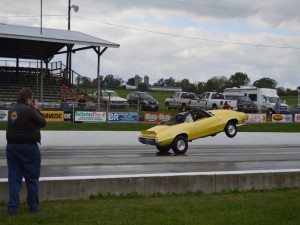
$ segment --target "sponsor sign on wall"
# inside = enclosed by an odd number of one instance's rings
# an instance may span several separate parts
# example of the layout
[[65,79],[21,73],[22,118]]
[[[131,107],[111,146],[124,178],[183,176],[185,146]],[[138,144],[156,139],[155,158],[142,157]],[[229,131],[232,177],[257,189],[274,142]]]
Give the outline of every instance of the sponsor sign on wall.
[[161,122],[170,120],[172,116],[172,113],[160,112],[145,112],[144,115],[144,121],[147,122]]
[[272,122],[293,122],[293,118],[292,115],[288,114],[287,115],[283,114],[285,115],[279,114],[275,114],[273,115],[272,116]]
[[0,121],[8,121],[8,110],[0,110]]
[[295,114],[295,122],[300,122],[300,114]]
[[42,114],[45,118],[47,122],[63,122],[64,120],[64,112],[62,111],[41,111]]
[[111,122],[137,122],[138,120],[138,116],[137,112],[109,112],[108,117],[108,121]]
[[246,122],[253,123],[257,123],[266,122],[266,115],[264,114],[248,114],[247,113]]
[[70,111],[64,111],[64,121],[71,121],[72,119],[72,112]]
[[75,122],[106,122],[106,112],[88,111],[76,111],[75,110],[74,115]]

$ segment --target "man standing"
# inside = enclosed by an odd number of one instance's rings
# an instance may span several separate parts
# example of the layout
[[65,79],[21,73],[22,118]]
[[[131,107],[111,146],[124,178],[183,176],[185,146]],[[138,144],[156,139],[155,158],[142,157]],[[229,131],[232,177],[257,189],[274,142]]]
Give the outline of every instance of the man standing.
[[38,105],[37,101],[33,99],[33,92],[28,88],[22,88],[18,94],[17,103],[11,106],[8,115],[8,124],[6,134],[7,143],[6,154],[8,170],[9,200],[7,204],[8,215],[16,215],[19,207],[19,195],[22,183],[22,179],[25,178],[27,190],[27,203],[31,213],[35,213],[39,211],[39,200],[38,195],[40,170],[41,166],[41,155],[38,144],[41,140],[40,129],[41,128],[46,126],[46,121],[38,109]]
[[280,99],[278,98],[275,104],[275,110],[276,114],[280,114],[280,107],[281,109]]

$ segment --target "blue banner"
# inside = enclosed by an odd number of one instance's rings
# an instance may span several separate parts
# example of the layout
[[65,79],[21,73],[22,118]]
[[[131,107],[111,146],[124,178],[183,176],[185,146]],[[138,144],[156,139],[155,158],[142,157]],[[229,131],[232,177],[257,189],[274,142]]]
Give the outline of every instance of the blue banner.
[[138,121],[138,117],[137,112],[109,112],[108,117],[108,121],[111,122],[136,122]]

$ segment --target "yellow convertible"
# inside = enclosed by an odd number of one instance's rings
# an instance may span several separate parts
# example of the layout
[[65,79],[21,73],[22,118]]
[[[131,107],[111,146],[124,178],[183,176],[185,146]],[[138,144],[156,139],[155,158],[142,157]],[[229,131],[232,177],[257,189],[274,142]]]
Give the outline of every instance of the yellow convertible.
[[149,145],[155,145],[160,152],[168,152],[172,148],[173,152],[177,154],[184,154],[188,148],[188,142],[200,138],[211,136],[215,136],[216,134],[224,131],[229,138],[235,137],[237,133],[237,125],[243,124],[246,117],[245,113],[228,110],[212,110],[208,111],[201,109],[194,109],[192,110],[180,113],[172,117],[170,121],[164,122],[147,130],[142,130],[138,138],[139,142]]

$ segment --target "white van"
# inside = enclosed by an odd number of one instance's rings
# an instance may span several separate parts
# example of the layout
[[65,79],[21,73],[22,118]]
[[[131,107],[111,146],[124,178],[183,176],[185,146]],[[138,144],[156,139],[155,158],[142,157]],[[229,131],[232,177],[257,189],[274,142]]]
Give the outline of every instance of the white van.
[[[232,95],[247,96],[257,105],[258,111],[262,113],[266,113],[270,114],[275,113],[275,104],[279,98],[277,94],[277,90],[275,89],[265,88],[247,87],[243,86],[240,88],[227,88],[224,90],[224,94],[227,95]],[[281,103],[280,112],[281,114],[285,114],[288,113],[288,107],[285,103]]]

